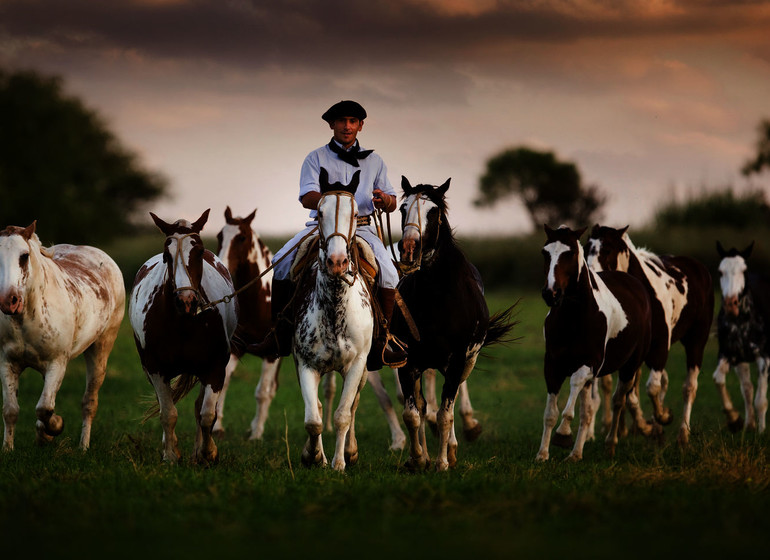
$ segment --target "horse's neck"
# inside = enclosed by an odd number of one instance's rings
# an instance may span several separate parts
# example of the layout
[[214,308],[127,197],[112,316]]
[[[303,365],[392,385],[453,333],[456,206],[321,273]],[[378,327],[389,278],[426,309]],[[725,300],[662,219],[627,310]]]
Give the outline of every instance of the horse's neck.
[[441,273],[448,268],[454,268],[459,264],[463,264],[466,260],[465,256],[457,245],[452,235],[451,230],[445,216],[442,215],[442,223],[440,227],[436,245],[432,250],[430,258],[421,262],[421,268]]

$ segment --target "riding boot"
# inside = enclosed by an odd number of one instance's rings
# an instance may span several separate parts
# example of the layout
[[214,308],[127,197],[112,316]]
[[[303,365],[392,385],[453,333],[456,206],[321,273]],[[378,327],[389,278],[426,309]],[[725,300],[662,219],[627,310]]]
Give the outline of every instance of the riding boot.
[[396,290],[379,287],[377,296],[383,315],[383,319],[377,334],[376,338],[373,339],[371,348],[367,360],[367,369],[370,371],[376,371],[380,369],[385,365],[394,368],[402,367],[406,364],[407,354],[403,348],[388,341],[392,338],[389,333],[389,327],[394,309]]
[[291,304],[295,289],[294,283],[290,280],[284,280],[272,279],[271,309],[273,326],[262,342],[248,346],[248,351],[263,358],[273,360],[283,356],[287,356],[291,353],[294,330],[294,310]]

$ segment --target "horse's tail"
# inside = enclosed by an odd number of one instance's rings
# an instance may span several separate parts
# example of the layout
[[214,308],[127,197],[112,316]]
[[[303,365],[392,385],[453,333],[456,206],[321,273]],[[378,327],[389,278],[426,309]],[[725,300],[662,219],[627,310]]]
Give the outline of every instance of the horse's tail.
[[[184,397],[198,384],[198,380],[196,376],[189,374],[181,374],[172,384],[171,390],[173,403],[175,404]],[[158,404],[157,398],[154,403],[150,405],[143,418],[142,423],[158,415],[160,411],[159,402]]]
[[520,337],[511,337],[512,329],[520,322],[514,318],[514,313],[520,301],[518,299],[515,303],[504,310],[496,313],[490,317],[489,324],[483,347],[485,348],[495,344],[508,344],[520,339]]

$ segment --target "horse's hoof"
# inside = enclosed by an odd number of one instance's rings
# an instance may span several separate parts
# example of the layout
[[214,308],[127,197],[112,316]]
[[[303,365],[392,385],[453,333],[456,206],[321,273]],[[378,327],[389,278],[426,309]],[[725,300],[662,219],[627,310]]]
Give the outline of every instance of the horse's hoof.
[[481,434],[483,430],[482,426],[478,421],[475,426],[468,429],[464,429],[463,433],[464,437],[467,442],[473,442],[477,440]]
[[429,461],[422,459],[416,459],[411,457],[404,463],[403,467],[406,471],[414,473],[418,472],[422,472],[426,470],[429,465]]
[[744,425],[744,421],[740,415],[738,415],[737,419],[728,423],[727,426],[731,433],[735,433],[739,432],[743,429]]
[[557,432],[553,433],[552,442],[555,446],[563,448],[570,448],[574,446],[574,440],[572,434],[563,435]]
[[607,443],[606,446],[606,452],[609,458],[614,458],[616,450],[616,444],[614,443]]
[[61,434],[63,430],[63,426],[64,422],[62,417],[54,413],[50,417],[47,423],[44,423],[44,427],[46,434],[55,437]]
[[356,464],[357,464],[359,457],[359,453],[360,452],[356,451],[352,454],[347,453],[349,452],[344,452],[345,462],[348,466],[352,466]]
[[564,462],[570,463],[574,463],[579,462],[582,460],[582,456],[571,453],[564,459]]
[[225,432],[224,428],[220,428],[218,429],[212,430],[212,437],[219,441],[224,440]]
[[402,433],[402,436],[393,440],[389,448],[390,451],[401,451],[404,449],[406,442],[406,438]]
[[689,444],[689,438],[690,434],[688,429],[684,428],[681,428],[678,435],[677,440],[679,447],[685,449]]
[[326,464],[325,458],[323,454],[320,450],[315,453],[311,455],[311,453],[304,448],[300,459],[302,463],[305,467],[311,467],[319,465],[324,467]]
[[662,425],[665,426],[669,425],[673,422],[674,418],[673,414],[671,412],[670,408],[665,408],[660,416],[656,417],[656,421]]

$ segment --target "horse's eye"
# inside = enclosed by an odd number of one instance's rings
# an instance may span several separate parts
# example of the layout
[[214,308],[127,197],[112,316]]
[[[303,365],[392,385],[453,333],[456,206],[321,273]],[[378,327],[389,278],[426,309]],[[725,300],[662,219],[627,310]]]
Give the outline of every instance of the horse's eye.
[[20,255],[19,260],[19,266],[23,268],[27,265],[29,258],[29,253],[24,253]]

